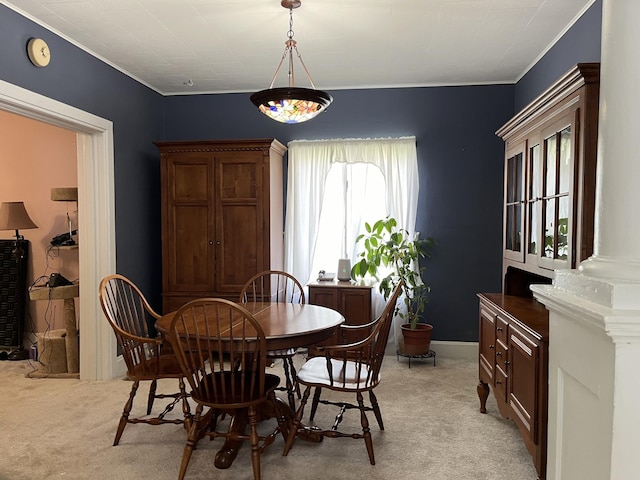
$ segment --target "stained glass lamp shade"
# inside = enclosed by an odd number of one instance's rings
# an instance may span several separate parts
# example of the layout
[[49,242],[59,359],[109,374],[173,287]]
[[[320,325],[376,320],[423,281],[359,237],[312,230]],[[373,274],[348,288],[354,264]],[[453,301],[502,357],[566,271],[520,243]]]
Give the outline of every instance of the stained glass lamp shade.
[[[323,91],[315,89],[315,86],[298,50],[293,35],[293,23],[292,14],[293,8],[299,7],[301,3],[299,0],[282,0],[281,5],[290,10],[290,27],[288,33],[288,39],[285,43],[286,47],[269,88],[252,94],[250,98],[253,104],[257,106],[259,110],[270,118],[282,123],[293,124],[301,123],[311,119],[324,111],[331,103],[333,99],[331,95]],[[311,84],[311,89],[307,88],[295,87],[293,56],[294,50]],[[272,88],[285,58],[287,57],[289,69],[288,73],[289,87]]]

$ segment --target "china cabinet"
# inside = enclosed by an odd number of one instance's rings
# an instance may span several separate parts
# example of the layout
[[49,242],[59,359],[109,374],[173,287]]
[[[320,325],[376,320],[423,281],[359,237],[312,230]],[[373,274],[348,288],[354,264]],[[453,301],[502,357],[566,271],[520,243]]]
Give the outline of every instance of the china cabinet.
[[[505,142],[504,234],[503,238],[504,250],[503,272],[507,282],[511,278],[506,275],[509,268],[521,269],[534,275],[551,278],[554,269],[573,268],[593,253],[593,234],[599,89],[599,64],[595,63],[578,64],[500,129],[496,132]],[[513,286],[505,283],[505,290]]]
[[546,477],[549,324],[547,310],[531,296],[530,284],[551,283],[554,270],[575,268],[593,253],[593,245],[599,90],[599,63],[583,63],[575,66],[496,132],[505,141],[503,233],[503,293],[479,293],[479,378],[478,391],[481,412],[486,413],[486,401],[492,389],[501,415],[515,422],[532,457],[540,480]]

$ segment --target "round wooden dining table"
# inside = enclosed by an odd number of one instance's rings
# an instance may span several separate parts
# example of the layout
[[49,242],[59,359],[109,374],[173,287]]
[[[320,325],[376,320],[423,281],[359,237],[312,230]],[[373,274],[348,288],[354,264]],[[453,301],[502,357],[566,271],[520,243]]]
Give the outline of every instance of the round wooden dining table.
[[[337,311],[319,305],[267,302],[250,302],[241,305],[253,315],[263,329],[266,339],[268,350],[281,350],[315,345],[331,337],[338,326],[345,321],[344,317]],[[176,312],[172,312],[164,315],[155,322],[156,329],[163,334],[167,334]]]
[[[345,320],[343,316],[336,311],[326,307],[308,304],[299,304],[268,302],[250,302],[241,305],[248,310],[260,324],[266,337],[267,347],[270,351],[312,346],[331,338],[336,330]],[[228,440],[216,454],[214,465],[222,469],[229,468],[236,456],[241,443]],[[168,332],[176,312],[172,312],[164,315],[155,322],[156,329],[165,336]],[[282,413],[290,423],[293,418],[294,414],[287,402],[279,401],[280,412],[263,412],[264,418],[269,418]],[[299,430],[301,438],[314,442],[322,442],[322,437],[315,436],[312,430],[303,429]],[[238,415],[232,422],[232,428],[244,430],[247,419],[242,415]],[[203,423],[208,423],[207,419]]]

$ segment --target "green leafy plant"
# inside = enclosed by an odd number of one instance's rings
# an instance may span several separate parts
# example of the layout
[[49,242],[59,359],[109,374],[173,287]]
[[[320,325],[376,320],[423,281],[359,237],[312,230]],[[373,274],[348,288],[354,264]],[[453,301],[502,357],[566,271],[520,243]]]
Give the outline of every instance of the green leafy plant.
[[[427,297],[430,289],[422,280],[422,275],[426,268],[420,261],[429,257],[429,249],[437,244],[433,238],[420,239],[416,238],[411,239],[407,230],[398,228],[396,219],[391,216],[377,221],[372,225],[365,223],[366,233],[357,237],[356,243],[363,242],[364,251],[358,255],[362,258],[352,267],[351,275],[353,279],[363,278],[368,275],[375,278],[379,285],[379,290],[387,300],[398,284],[402,283],[402,296],[407,312],[401,311],[400,306],[396,306],[396,314],[411,325],[411,329],[415,329],[428,301]],[[382,278],[380,273],[381,267],[391,267],[391,272]]]

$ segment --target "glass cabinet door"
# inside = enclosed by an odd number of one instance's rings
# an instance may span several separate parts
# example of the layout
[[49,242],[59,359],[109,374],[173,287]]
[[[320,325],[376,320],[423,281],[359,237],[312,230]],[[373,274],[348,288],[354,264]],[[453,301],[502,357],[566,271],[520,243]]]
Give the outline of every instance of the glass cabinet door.
[[534,140],[534,144],[529,146],[529,156],[527,166],[528,183],[527,200],[527,255],[532,255],[537,256],[541,250],[542,238],[540,222],[541,214],[540,202],[542,193],[542,159],[540,142]]
[[523,235],[524,227],[524,180],[525,174],[524,167],[525,161],[523,148],[515,150],[512,155],[508,156],[505,166],[505,194],[504,227],[504,239],[505,257],[520,261],[524,261]]
[[571,268],[572,257],[571,253],[572,237],[570,221],[572,210],[572,195],[574,170],[573,151],[574,147],[573,126],[569,118],[564,124],[556,125],[554,129],[545,131],[541,150],[542,158],[541,212],[540,219],[542,230],[542,247],[537,253],[539,257],[539,265],[546,268]]

